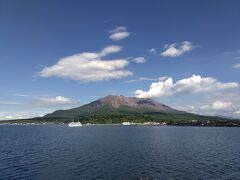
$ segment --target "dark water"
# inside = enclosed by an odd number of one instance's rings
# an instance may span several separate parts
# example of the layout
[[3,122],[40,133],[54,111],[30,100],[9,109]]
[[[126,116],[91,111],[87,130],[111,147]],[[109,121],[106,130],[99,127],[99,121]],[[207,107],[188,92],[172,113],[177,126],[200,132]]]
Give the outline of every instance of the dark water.
[[240,128],[193,127],[172,127],[128,126],[88,126],[76,128],[70,128],[66,126],[0,126],[0,179],[107,179],[139,179],[146,176],[150,179],[240,179]]

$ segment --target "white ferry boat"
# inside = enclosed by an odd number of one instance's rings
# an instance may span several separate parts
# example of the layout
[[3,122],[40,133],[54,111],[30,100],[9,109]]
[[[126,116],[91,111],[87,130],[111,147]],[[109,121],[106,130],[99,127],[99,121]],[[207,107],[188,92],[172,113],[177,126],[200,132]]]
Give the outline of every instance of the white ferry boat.
[[72,122],[67,125],[70,127],[78,127],[82,126],[82,123],[78,121],[79,122]]
[[123,122],[122,125],[127,126],[131,125],[131,123],[129,122]]

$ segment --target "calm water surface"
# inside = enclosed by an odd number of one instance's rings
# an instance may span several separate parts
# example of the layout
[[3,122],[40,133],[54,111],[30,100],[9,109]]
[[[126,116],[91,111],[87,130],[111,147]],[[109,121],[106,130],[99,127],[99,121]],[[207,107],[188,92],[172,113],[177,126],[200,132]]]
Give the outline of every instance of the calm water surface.
[[195,127],[127,126],[87,126],[76,128],[71,128],[63,126],[0,126],[0,179],[76,179],[140,179],[140,177],[148,177],[148,179],[240,179],[240,128]]

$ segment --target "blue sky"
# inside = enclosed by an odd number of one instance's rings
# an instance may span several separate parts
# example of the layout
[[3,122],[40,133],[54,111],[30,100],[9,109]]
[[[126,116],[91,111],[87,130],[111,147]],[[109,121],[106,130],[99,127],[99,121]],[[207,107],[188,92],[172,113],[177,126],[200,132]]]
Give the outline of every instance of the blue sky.
[[240,64],[240,22],[240,2],[236,0],[226,1],[217,0],[209,1],[130,1],[26,1],[0,0],[0,119],[24,118],[42,115],[57,109],[63,109],[78,106],[109,94],[122,94],[127,96],[148,97],[182,110],[203,114],[215,114],[234,117],[240,117],[240,90],[239,86]]

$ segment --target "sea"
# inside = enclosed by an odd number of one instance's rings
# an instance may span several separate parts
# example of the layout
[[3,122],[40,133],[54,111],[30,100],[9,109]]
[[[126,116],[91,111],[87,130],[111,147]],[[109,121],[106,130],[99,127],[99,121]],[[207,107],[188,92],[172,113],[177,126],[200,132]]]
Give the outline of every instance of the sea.
[[70,180],[78,179],[83,180],[94,179],[120,180],[137,179],[141,180],[160,179],[182,179],[186,180],[203,179],[240,179],[240,128],[226,127],[189,127],[167,126],[127,126],[95,125],[78,127],[72,128],[65,125],[0,125],[0,180],[22,179],[37,180],[59,180],[63,179]]

